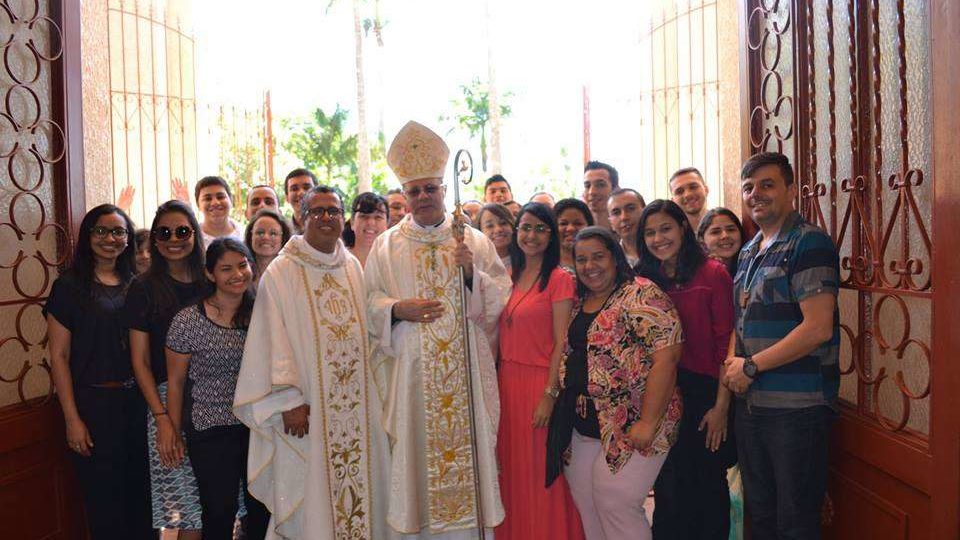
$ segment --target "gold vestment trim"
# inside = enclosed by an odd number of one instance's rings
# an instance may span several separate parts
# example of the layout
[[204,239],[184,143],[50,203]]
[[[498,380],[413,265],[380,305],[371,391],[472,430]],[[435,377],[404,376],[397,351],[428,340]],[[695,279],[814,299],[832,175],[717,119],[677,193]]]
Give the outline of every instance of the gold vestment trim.
[[429,243],[420,245],[414,252],[416,287],[416,297],[441,301],[444,307],[444,315],[433,322],[420,325],[420,349],[425,412],[426,451],[429,528],[434,533],[473,528],[477,525],[475,483],[467,385],[464,361],[464,341],[459,322],[461,304],[458,275],[453,259],[454,246],[448,244]]
[[344,271],[350,290],[345,289],[330,273],[324,273],[317,288],[312,290],[305,267],[301,266],[301,275],[309,303],[314,332],[317,360],[321,414],[324,440],[322,461],[327,467],[327,486],[333,507],[334,537],[338,540],[372,539],[371,453],[367,419],[368,404],[366,370],[367,347],[365,326],[359,310],[359,302],[355,295],[357,289],[348,272]]

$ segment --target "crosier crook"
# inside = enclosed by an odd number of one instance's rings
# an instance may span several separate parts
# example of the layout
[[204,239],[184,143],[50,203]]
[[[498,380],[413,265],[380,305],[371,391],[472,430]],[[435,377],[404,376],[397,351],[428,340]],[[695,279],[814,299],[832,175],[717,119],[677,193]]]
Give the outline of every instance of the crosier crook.
[[[459,278],[460,304],[459,322],[463,331],[464,341],[464,366],[466,370],[466,377],[470,425],[472,460],[476,506],[476,521],[480,539],[484,540],[483,501],[481,487],[481,482],[478,458],[477,434],[472,365],[470,356],[471,344],[467,313],[467,304],[466,283],[464,268],[460,265],[458,274]],[[453,236],[459,244],[463,242],[466,223],[462,209],[459,186],[461,182],[466,185],[472,181],[473,173],[473,164],[472,157],[467,150],[461,149],[456,153],[453,161],[454,173],[453,181],[455,204],[453,226]]]

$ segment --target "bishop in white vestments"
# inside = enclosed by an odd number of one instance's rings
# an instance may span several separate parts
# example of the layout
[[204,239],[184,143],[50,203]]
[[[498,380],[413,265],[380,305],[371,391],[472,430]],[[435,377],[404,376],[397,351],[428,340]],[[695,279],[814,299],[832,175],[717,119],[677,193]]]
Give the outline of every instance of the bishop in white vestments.
[[272,511],[268,539],[358,539],[377,540],[397,537],[386,524],[388,445],[380,423],[381,408],[370,372],[362,267],[339,239],[343,224],[342,202],[336,193],[321,185],[307,193],[302,203],[302,221],[307,226],[303,236],[294,236],[270,265],[261,280],[249,330],[234,401],[235,415],[251,429],[248,464],[250,492]]
[[[491,242],[477,230],[467,226],[462,243],[453,235],[452,216],[445,214],[442,176],[450,152],[440,137],[422,125],[410,121],[396,136],[388,153],[388,164],[401,181],[410,213],[376,240],[366,261],[365,278],[373,353],[372,365],[384,406],[382,421],[391,445],[390,492],[387,523],[406,538],[476,538],[478,528],[477,511],[479,503],[487,533],[503,520],[495,456],[499,403],[493,351],[498,317],[509,295],[511,282]],[[464,352],[467,345],[460,323],[460,308],[465,307],[469,321],[469,351],[473,385],[476,444],[473,444]],[[467,285],[466,306],[461,306],[458,270],[463,267]],[[477,482],[482,501],[477,501]]]

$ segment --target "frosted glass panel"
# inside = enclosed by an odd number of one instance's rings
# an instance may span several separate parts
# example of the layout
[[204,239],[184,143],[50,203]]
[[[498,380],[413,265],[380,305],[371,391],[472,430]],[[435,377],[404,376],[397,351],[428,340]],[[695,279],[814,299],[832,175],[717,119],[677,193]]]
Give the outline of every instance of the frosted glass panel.
[[[0,248],[0,264],[13,267],[0,269],[0,342],[5,342],[0,351],[0,375],[7,381],[0,381],[0,407],[47,395],[52,381],[46,368],[47,352],[43,342],[47,327],[39,309],[57,275],[58,242],[69,244],[54,223],[56,218],[53,186],[60,178],[54,174],[56,164],[63,158],[64,142],[61,129],[55,123],[51,90],[53,66],[40,56],[55,57],[59,55],[62,38],[49,36],[59,30],[41,18],[49,15],[48,2],[13,1],[0,18],[0,35],[4,36],[4,63],[0,67],[0,95],[5,96],[3,109],[10,118],[0,118],[0,170]],[[30,22],[35,6],[41,19]],[[43,159],[32,154],[33,148]]]
[[842,289],[838,300],[841,320],[841,325],[850,331],[841,331],[840,366],[842,372],[851,371],[841,375],[840,398],[853,405],[857,404],[857,396],[858,378],[854,363],[854,350],[851,335],[855,338],[859,332],[858,301],[859,292],[848,289]]
[[[875,409],[892,424],[898,425],[904,416],[904,401],[909,401],[909,413],[906,427],[924,434],[929,434],[929,397],[918,399],[908,398],[907,394],[918,396],[923,393],[930,383],[930,372],[926,351],[930,344],[931,310],[930,299],[873,295],[876,315],[874,322],[876,335],[871,344],[872,373],[877,374],[881,369],[885,370],[886,377],[879,386]],[[900,390],[895,380],[898,373],[902,376],[907,392]],[[887,348],[881,347],[882,342]]]

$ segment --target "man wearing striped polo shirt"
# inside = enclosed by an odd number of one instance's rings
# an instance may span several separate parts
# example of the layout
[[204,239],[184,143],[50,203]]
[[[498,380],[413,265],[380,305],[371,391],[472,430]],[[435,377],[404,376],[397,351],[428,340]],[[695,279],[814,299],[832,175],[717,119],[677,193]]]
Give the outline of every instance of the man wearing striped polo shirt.
[[789,159],[778,153],[760,153],[747,160],[741,172],[741,199],[761,231],[743,247],[735,279],[736,353],[725,362],[724,382],[737,396],[735,428],[747,511],[751,516],[754,539],[814,539],[820,537],[820,510],[826,487],[828,460],[829,428],[834,417],[839,385],[839,316],[837,305],[839,286],[838,252],[830,236],[805,220],[792,207],[798,193]]

